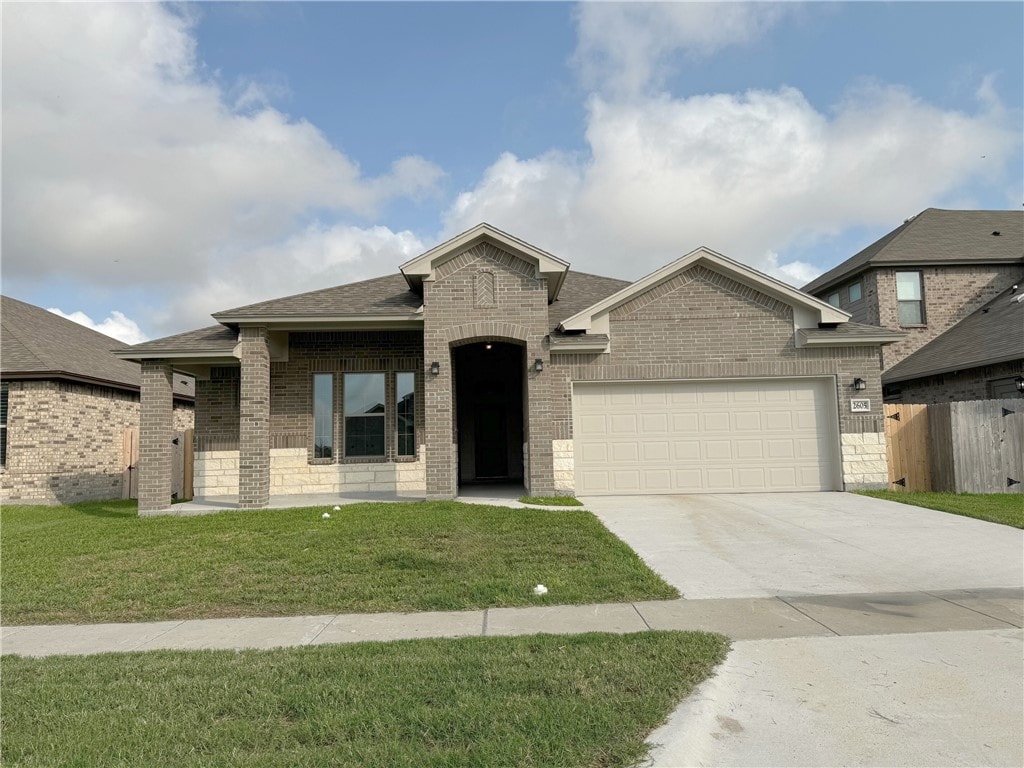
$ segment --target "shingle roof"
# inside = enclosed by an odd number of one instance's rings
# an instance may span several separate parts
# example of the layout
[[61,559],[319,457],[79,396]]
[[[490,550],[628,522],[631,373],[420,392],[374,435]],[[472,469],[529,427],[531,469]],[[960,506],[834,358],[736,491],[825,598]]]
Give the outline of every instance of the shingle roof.
[[548,310],[549,326],[553,331],[563,321],[629,285],[630,281],[623,280],[574,271],[568,271],[557,300],[550,305]]
[[1016,291],[1009,289],[892,367],[882,375],[883,382],[889,383],[1019,359],[1024,361],[1024,274]]
[[238,341],[238,332],[222,325],[214,325],[195,330],[153,340],[129,347],[132,352],[146,353],[157,352],[170,352],[179,353],[183,352],[220,353],[230,357]]
[[232,318],[330,316],[388,315],[414,315],[422,303],[422,298],[412,291],[401,274],[394,274],[261,302],[215,313],[214,319]]
[[[126,344],[41,308],[3,295],[0,299],[0,323],[3,332],[0,341],[0,370],[4,377],[48,377],[87,380],[135,390],[141,387],[141,372],[138,364],[117,358],[111,350],[128,348]],[[176,396],[194,398],[194,380],[175,375],[174,387]]]
[[808,293],[819,293],[871,266],[911,264],[925,265],[964,262],[994,263],[1024,261],[1024,211],[992,211],[944,210],[929,208],[840,264],[804,286],[802,290]]

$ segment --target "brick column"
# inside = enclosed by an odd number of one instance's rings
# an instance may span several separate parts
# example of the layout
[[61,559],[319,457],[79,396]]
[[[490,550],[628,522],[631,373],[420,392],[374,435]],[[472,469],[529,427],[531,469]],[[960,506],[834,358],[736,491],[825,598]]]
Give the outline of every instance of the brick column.
[[[542,347],[542,342],[538,338],[527,345],[526,402],[528,438],[528,476],[525,480],[529,494],[535,496],[549,496],[555,493],[552,440],[554,436],[553,411],[551,399],[553,373],[548,354]],[[534,368],[534,361],[539,358],[543,361],[544,371],[537,373]]]
[[[444,305],[438,302],[438,306],[431,305],[424,315],[424,381],[425,429],[424,440],[426,451],[425,466],[426,499],[451,499],[457,495],[453,422],[453,393],[454,381],[450,348],[444,329],[451,322],[450,311],[446,312]],[[424,280],[424,303],[428,304],[433,292],[434,280]],[[440,364],[439,375],[433,375],[429,369],[435,360]]]
[[173,389],[173,372],[171,366],[162,361],[143,361],[141,365],[139,473],[138,492],[138,509],[140,515],[168,509],[171,505],[172,491]]
[[267,331],[265,327],[244,327],[240,329],[238,351],[240,360],[239,487],[239,507],[245,509],[264,508],[269,504],[270,474],[270,364]]

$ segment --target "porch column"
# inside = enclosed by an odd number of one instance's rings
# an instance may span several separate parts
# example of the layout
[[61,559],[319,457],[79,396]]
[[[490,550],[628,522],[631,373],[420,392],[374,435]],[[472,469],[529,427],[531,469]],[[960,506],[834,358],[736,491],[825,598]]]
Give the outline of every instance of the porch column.
[[138,510],[140,515],[165,510],[171,507],[172,491],[173,389],[173,372],[170,365],[160,360],[143,360],[141,366]]
[[[423,280],[424,304],[431,308],[424,316],[424,377],[426,485],[425,494],[427,499],[453,499],[457,494],[457,477],[455,467],[453,396],[454,380],[450,347],[444,328],[454,323],[455,313],[439,299],[437,307],[432,304],[434,280],[429,278]],[[431,368],[434,362],[438,362],[438,374],[432,374]]]
[[240,358],[239,487],[239,507],[244,509],[265,508],[269,502],[270,478],[270,360],[267,329],[263,327],[242,327],[240,331],[237,352]]
[[[549,356],[539,339],[527,344],[527,370],[526,374],[528,435],[528,477],[524,478],[530,496],[550,496],[555,494],[552,441],[553,437],[552,378]],[[537,358],[542,361],[543,369],[540,373],[536,371],[534,365]]]

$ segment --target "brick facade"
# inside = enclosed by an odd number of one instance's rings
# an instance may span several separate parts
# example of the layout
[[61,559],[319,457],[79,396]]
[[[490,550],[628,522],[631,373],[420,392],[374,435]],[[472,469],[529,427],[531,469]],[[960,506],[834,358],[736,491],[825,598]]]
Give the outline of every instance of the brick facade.
[[[72,503],[121,497],[122,471],[124,467],[123,434],[126,429],[139,426],[140,410],[138,393],[113,388],[67,381],[33,380],[8,382],[7,465],[0,472],[0,500],[7,502],[49,503]],[[172,425],[176,432],[193,427],[193,408],[175,402]]]
[[[1020,265],[958,265],[920,267],[874,268],[839,287],[841,309],[851,313],[853,321],[904,331],[908,334],[905,339],[882,348],[882,368],[887,370],[1022,279],[1022,271]],[[920,271],[922,275],[925,324],[919,326],[903,326],[899,325],[896,292],[896,271]],[[849,284],[860,281],[862,288],[862,299],[857,302],[849,302]],[[831,289],[818,294],[822,299],[837,289]]]
[[[439,362],[439,374],[425,376],[427,497],[450,498],[456,494],[458,480],[454,428],[452,347],[477,341],[507,341],[524,345],[527,364],[525,381],[524,466],[525,482],[530,493],[540,496],[555,492],[552,466],[551,383],[545,339],[548,333],[547,280],[537,277],[535,266],[486,242],[468,249],[436,268],[433,280],[424,280],[424,366]],[[536,372],[532,362],[540,358],[544,371]]]
[[173,371],[171,366],[161,361],[143,361],[141,366],[140,419],[138,506],[140,514],[162,510],[170,506],[172,495]]
[[[869,439],[884,446],[881,386],[877,347],[795,348],[792,308],[699,264],[611,312],[611,352],[600,354],[557,354],[552,359],[554,441],[563,467],[572,464],[565,447],[572,437],[572,381],[738,379],[769,377],[824,376],[835,378],[840,430],[843,435],[871,435]],[[885,486],[885,469],[872,473],[860,465],[857,472],[847,471],[844,478],[847,488]],[[864,378],[867,388],[855,396],[872,400],[870,414],[850,413],[853,379]],[[559,472],[559,487],[568,490],[567,469]]]
[[[1024,365],[1020,362],[1009,362],[1001,364],[981,367],[901,382],[890,385],[900,393],[892,399],[897,402],[930,404],[943,402],[997,399],[1021,396],[1013,387],[1013,379],[1024,374]],[[1002,384],[999,391],[993,391],[993,385]]]

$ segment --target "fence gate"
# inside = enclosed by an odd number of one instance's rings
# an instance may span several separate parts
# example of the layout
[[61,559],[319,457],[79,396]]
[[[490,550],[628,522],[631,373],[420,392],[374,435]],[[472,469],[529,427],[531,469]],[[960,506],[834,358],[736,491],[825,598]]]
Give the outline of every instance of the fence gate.
[[928,406],[921,404],[885,404],[883,407],[886,439],[890,490],[925,491],[931,490],[931,473],[929,453],[930,436]]
[[[188,429],[174,434],[172,442],[172,496],[176,499],[193,499],[194,479],[194,463],[193,440],[194,430]],[[139,432],[139,428],[125,428],[123,435],[122,470],[122,498],[138,498]]]

